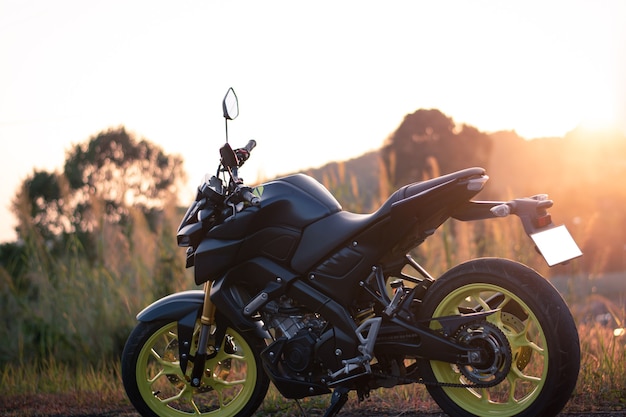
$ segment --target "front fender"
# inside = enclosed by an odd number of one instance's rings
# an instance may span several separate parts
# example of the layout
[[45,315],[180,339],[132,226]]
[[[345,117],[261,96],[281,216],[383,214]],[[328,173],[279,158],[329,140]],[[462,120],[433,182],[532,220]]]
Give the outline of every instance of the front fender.
[[204,291],[200,290],[190,290],[169,295],[154,302],[143,310],[137,316],[138,321],[149,322],[159,320],[169,320],[178,322],[179,355],[181,369],[185,374],[189,357],[195,324],[198,317],[201,313],[202,306],[204,301]]
[[[143,310],[137,316],[137,320],[144,322],[160,320],[171,320],[179,322],[179,332],[183,331],[185,335],[189,334],[193,329],[195,322],[201,311],[204,301],[204,291],[200,290],[190,290],[169,295],[154,302]],[[262,321],[255,321],[244,326],[239,323],[232,323],[237,330],[243,332],[252,331],[258,338],[271,338],[268,332],[264,329]],[[218,315],[221,311],[218,309]],[[184,330],[180,328],[183,326]]]
[[175,320],[177,321],[194,311],[198,311],[202,306],[204,301],[204,291],[200,290],[190,290],[169,295],[154,302],[143,310],[137,316],[137,320],[147,322],[164,319]]

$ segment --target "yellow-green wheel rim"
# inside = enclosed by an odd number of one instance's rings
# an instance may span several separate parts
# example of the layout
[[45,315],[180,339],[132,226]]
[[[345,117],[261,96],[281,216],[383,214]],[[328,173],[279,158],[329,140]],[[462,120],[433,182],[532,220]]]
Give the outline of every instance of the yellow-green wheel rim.
[[[483,310],[502,309],[488,317],[488,321],[496,325],[505,333],[510,344],[513,357],[511,369],[504,381],[495,387],[486,389],[444,387],[447,396],[459,406],[468,412],[480,416],[496,416],[500,417],[516,415],[531,405],[540,394],[545,383],[548,370],[549,353],[543,329],[532,310],[515,294],[498,286],[484,283],[476,283],[463,286],[446,295],[434,310],[433,317],[459,314],[463,307],[475,308],[479,306]],[[431,361],[431,367],[437,382],[470,384],[455,366],[444,362]],[[495,295],[498,300],[497,305],[487,304]],[[430,327],[435,328],[440,327],[434,320]],[[520,307],[527,317],[519,313]]]
[[[234,351],[223,343],[215,357],[207,360],[201,388],[194,388],[188,383],[193,365],[190,361],[185,376],[181,370],[178,357],[178,349],[177,324],[173,322],[163,327],[153,334],[143,346],[136,362],[136,376],[138,389],[143,399],[154,412],[161,417],[170,417],[196,415],[205,416],[218,415],[222,417],[232,417],[242,410],[252,397],[257,377],[256,364],[252,349],[239,333],[228,327],[225,340],[230,337],[230,346],[235,346]],[[195,353],[199,326],[197,326],[191,355]]]

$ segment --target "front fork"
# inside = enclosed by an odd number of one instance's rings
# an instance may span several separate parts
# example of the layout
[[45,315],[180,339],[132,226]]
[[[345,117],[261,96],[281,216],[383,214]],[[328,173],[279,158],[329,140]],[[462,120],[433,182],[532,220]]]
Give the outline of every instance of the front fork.
[[[210,295],[212,282],[208,282],[204,284],[204,299],[201,317],[201,324],[198,348],[195,356],[193,360],[194,365],[192,371],[190,384],[194,387],[199,387],[202,383],[202,377],[205,371],[206,360],[215,356],[219,349],[223,335],[219,338],[219,331],[212,335],[212,330],[216,329],[216,321],[215,319],[216,307],[210,299]],[[211,336],[215,336],[215,340],[211,343]]]

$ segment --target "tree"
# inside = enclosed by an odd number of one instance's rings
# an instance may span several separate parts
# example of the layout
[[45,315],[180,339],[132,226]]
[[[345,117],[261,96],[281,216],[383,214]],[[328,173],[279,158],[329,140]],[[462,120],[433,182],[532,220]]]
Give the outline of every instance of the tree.
[[142,212],[148,219],[148,223],[156,230],[155,223],[165,206],[176,202],[176,191],[185,177],[180,156],[166,154],[163,149],[144,139],[138,140],[123,127],[119,127],[100,132],[85,143],[73,145],[67,153],[63,173],[36,171],[24,181],[13,203],[13,210],[18,218],[18,234],[23,240],[33,231],[52,247],[57,246],[63,247],[68,236],[77,237],[90,254],[94,255],[95,247],[94,236],[106,223],[126,227],[128,235],[132,226],[131,210]]
[[387,171],[387,175],[394,187],[417,181],[431,178],[457,170],[473,166],[481,166],[486,167],[491,153],[492,142],[489,136],[468,125],[463,125],[458,132],[454,120],[436,109],[420,109],[406,116],[400,126],[389,138],[381,150],[381,154]]
[[89,202],[95,194],[102,199],[105,216],[112,221],[123,221],[128,215],[128,207],[141,207],[144,211],[162,208],[164,203],[172,197],[184,175],[182,168],[182,161],[180,157],[165,154],[162,149],[143,139],[139,141],[127,133],[123,126],[99,133],[86,144],[75,145],[67,154],[64,172],[75,197],[78,217],[76,223],[84,230],[93,227],[94,205]]
[[18,218],[17,232],[22,239],[26,239],[34,233],[47,241],[52,241],[62,234],[69,232],[70,225],[67,213],[68,195],[67,183],[62,175],[55,172],[49,172],[35,170],[32,175],[23,182],[13,202],[13,210]]

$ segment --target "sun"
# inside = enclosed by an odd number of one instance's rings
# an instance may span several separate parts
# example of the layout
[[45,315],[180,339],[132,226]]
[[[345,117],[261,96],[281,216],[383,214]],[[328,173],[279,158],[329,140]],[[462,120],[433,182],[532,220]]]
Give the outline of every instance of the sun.
[[586,130],[595,131],[608,131],[617,129],[619,126],[618,119],[614,107],[606,104],[602,105],[598,104],[587,109],[580,122],[580,127]]
[[581,103],[578,113],[580,118],[579,123],[579,127],[591,131],[613,131],[626,128],[626,120],[621,120],[620,121],[617,100],[611,89],[601,89],[599,88],[590,92]]

